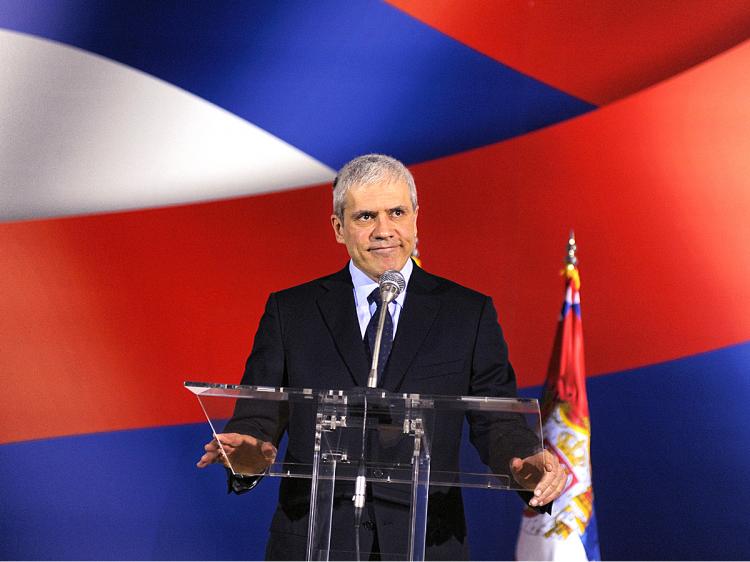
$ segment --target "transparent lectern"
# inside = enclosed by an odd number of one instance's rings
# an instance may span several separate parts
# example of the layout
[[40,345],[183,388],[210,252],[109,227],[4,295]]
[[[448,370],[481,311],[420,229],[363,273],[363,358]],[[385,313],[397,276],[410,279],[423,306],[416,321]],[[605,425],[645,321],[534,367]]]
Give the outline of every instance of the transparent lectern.
[[[380,389],[321,390],[259,387],[195,382],[186,382],[184,386],[196,395],[214,434],[226,431],[249,434],[263,440],[277,441],[283,430],[290,432],[285,459],[277,459],[263,474],[271,477],[305,479],[309,484],[309,510],[307,514],[307,560],[368,559],[370,552],[355,552],[349,540],[344,547],[336,535],[351,537],[355,534],[354,517],[344,519],[351,522],[351,528],[340,529],[342,517],[334,518],[334,510],[344,507],[355,513],[352,502],[355,496],[370,502],[384,502],[403,510],[403,529],[379,537],[380,559],[424,560],[429,494],[455,487],[518,490],[523,489],[510,475],[510,460],[515,457],[523,458],[543,450],[538,400],[463,396],[446,396],[391,393]],[[463,471],[459,464],[459,442],[464,420],[468,421],[471,438],[483,461]],[[230,454],[228,465],[233,474],[246,476],[252,473]]]

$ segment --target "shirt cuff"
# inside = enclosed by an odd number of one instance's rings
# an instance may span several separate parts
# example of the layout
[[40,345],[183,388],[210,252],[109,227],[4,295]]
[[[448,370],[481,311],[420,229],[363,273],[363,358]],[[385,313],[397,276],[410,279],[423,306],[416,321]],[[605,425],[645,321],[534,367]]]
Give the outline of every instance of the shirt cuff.
[[262,479],[264,475],[240,475],[234,474],[227,468],[228,484],[228,494],[234,493],[240,495],[253,489]]

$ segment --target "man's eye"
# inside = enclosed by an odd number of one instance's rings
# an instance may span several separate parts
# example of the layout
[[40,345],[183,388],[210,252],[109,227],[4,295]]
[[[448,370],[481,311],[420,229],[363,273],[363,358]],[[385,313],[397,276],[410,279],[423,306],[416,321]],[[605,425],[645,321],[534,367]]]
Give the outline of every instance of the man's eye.
[[369,220],[373,218],[373,215],[369,213],[363,213],[358,216],[359,221],[360,220],[364,220],[363,221]]
[[392,211],[392,215],[398,217],[403,216],[405,213],[406,212],[402,209],[396,209]]

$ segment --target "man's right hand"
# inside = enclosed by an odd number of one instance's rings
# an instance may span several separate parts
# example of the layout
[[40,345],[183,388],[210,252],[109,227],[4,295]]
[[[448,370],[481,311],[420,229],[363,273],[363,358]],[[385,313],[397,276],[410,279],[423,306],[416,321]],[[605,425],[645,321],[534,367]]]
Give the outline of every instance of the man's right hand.
[[197,468],[203,468],[211,464],[219,462],[226,466],[231,466],[235,473],[249,475],[263,474],[274,461],[278,450],[269,442],[260,440],[252,436],[235,433],[216,434],[216,437],[220,440],[222,448],[229,459],[225,458],[215,438],[204,446],[205,452],[197,464]]

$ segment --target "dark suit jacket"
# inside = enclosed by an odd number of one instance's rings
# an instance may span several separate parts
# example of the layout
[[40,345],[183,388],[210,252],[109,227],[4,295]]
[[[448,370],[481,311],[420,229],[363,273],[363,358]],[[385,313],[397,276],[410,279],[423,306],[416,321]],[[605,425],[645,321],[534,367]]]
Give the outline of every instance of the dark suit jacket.
[[[389,391],[428,394],[516,397],[515,373],[508,360],[507,347],[490,298],[445,279],[430,274],[415,265],[410,279],[391,354],[379,385]],[[346,389],[365,386],[369,365],[356,314],[350,273],[347,267],[337,273],[270,295],[241,384],[291,388]],[[253,435],[277,443],[283,431],[288,430],[289,437],[285,462],[311,461],[312,424],[306,416],[287,416],[288,412],[270,411],[264,416],[244,415],[240,408],[225,430]],[[435,470],[457,471],[462,419],[457,418],[436,429],[432,445],[432,465]],[[461,497],[456,488],[438,497],[431,498],[430,505],[442,503],[440,512],[458,514],[450,521],[441,521],[445,528],[431,533],[436,536],[450,536],[462,543],[465,535]],[[309,501],[309,482],[284,478],[280,491],[280,508],[290,510]],[[470,423],[470,438],[487,464],[491,462],[489,440],[495,438],[482,429],[483,423]],[[372,494],[396,501],[388,495],[394,489],[382,490],[375,486]]]

